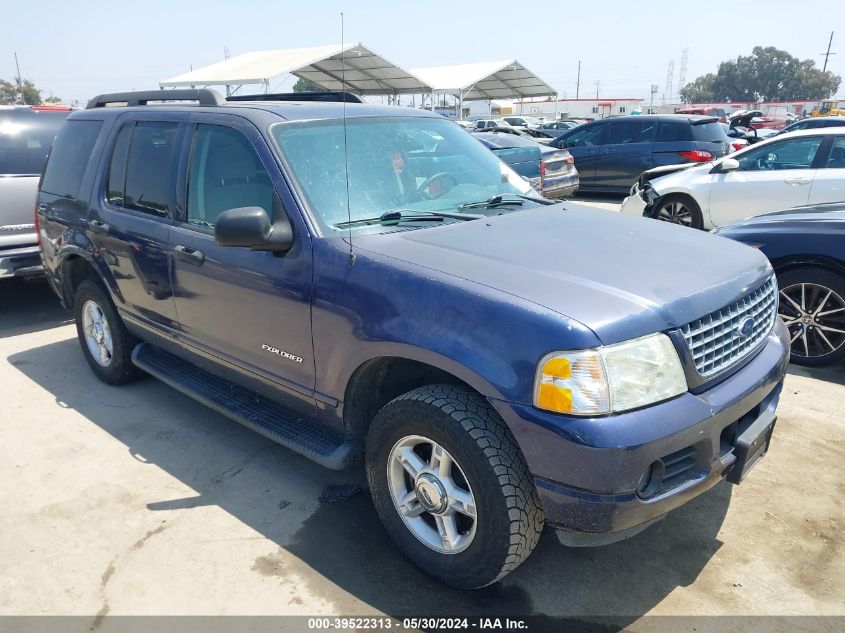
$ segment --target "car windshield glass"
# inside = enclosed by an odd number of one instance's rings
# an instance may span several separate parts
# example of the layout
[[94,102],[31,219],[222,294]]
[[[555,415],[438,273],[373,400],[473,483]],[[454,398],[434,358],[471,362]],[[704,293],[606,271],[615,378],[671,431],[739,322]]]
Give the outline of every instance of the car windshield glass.
[[[362,117],[347,119],[345,134],[343,121],[338,119],[273,124],[271,133],[310,211],[326,234],[340,233],[349,229],[382,232],[436,225],[431,222],[388,224],[354,224],[356,220],[373,218],[398,209],[409,211],[459,211],[462,204],[488,199],[499,194],[528,194],[533,191],[528,183],[479,142],[446,119],[425,117]],[[480,212],[498,213],[512,211],[532,205],[527,204]]]
[[0,175],[40,175],[54,138],[69,112],[34,112],[27,109],[15,111],[0,112]]

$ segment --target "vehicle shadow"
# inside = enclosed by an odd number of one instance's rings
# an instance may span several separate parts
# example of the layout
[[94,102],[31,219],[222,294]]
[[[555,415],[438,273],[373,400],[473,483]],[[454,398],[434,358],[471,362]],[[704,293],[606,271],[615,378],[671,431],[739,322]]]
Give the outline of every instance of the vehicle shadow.
[[70,322],[72,318],[61,306],[57,297],[43,278],[30,280],[12,279],[0,281],[0,337],[12,336],[37,332]]
[[[236,572],[283,576],[290,571],[281,559],[292,553],[307,569],[293,570],[311,593],[330,600],[339,614],[361,613],[361,603],[395,617],[451,615],[532,616],[531,631],[561,630],[562,618],[610,616],[624,624],[646,613],[676,588],[692,584],[722,543],[717,538],[731,498],[731,487],[723,483],[670,515],[662,522],[625,542],[599,548],[569,549],[559,545],[553,532],[546,530],[533,556],[505,580],[478,591],[461,592],[437,583],[401,556],[382,529],[364,485],[361,467],[345,474],[327,471],[228,420],[151,378],[118,388],[99,383],[86,369],[74,338],[15,353],[8,361],[51,393],[62,407],[70,407],[128,447],[126,460],[138,459],[158,466],[196,492],[196,496],[173,500],[150,500],[146,507],[153,512],[215,504],[274,543],[278,547]],[[288,521],[285,514],[302,510],[303,521]]]
[[811,378],[845,386],[845,363],[840,363],[824,367],[806,367],[790,363],[787,374]]

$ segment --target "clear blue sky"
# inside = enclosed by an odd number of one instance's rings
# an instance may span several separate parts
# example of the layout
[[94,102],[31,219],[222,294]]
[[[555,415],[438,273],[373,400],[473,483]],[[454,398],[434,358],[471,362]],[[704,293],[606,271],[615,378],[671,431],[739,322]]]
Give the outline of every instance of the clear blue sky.
[[[689,47],[687,81],[716,69],[720,61],[749,53],[754,45],[775,46],[801,58],[814,58],[820,68],[831,29],[842,29],[835,37],[829,70],[845,76],[845,10],[837,0],[767,0],[761,3],[743,3],[747,8],[731,12],[736,2],[677,2],[642,0],[566,3],[549,1],[419,2],[373,0],[301,2],[262,0],[90,1],[6,0],[1,11],[4,25],[0,48],[0,78],[11,80],[15,75],[13,52],[18,52],[22,75],[44,91],[69,99],[83,100],[102,92],[157,87],[158,81],[222,59],[225,45],[233,56],[246,51],[334,44],[340,41],[340,10],[345,12],[346,41],[359,41],[401,66],[410,67],[516,58],[560,91],[574,97],[578,59],[582,60],[581,96],[594,96],[598,80],[602,97],[648,97],[650,84],[665,85],[668,62],[674,58],[676,91],[682,50]],[[494,22],[485,22],[481,15],[496,16]],[[278,88],[290,88],[290,80]]]

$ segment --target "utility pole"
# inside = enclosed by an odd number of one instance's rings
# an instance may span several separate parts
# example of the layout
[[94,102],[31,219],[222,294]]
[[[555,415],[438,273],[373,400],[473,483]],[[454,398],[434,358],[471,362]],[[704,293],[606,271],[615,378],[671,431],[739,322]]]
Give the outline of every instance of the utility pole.
[[598,79],[595,83],[596,87],[596,99],[600,98],[599,97],[600,80],[599,82]]
[[14,56],[15,60],[17,74],[16,79],[19,94],[20,102],[21,104],[25,104],[25,101],[22,86],[22,80],[19,66],[18,57],[16,52],[14,52]]
[[578,63],[577,79],[576,84],[576,99],[580,98],[579,97],[580,91],[580,87],[581,65],[581,60],[579,60]]
[[826,72],[828,61],[830,56],[837,53],[831,53],[831,48],[834,32],[832,31],[830,36],[828,45],[826,53],[820,54],[825,57],[825,61],[823,67],[823,72]]

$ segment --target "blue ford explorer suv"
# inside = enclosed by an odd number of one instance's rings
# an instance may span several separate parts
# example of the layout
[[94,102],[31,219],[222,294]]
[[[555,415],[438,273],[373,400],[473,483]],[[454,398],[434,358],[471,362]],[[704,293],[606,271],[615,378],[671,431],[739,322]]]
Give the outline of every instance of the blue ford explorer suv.
[[[452,122],[419,110],[362,104],[226,101],[211,90],[103,95],[70,116],[59,133],[40,184],[36,213],[43,260],[52,287],[75,317],[83,355],[96,376],[119,385],[146,371],[193,398],[331,469],[364,461],[375,508],[399,549],[434,577],[460,588],[476,588],[499,580],[528,557],[547,523],[566,545],[598,545],[629,537],[722,480],[739,483],[769,447],[790,344],[777,313],[777,291],[769,261],[753,248],[707,234],[540,198],[523,179]],[[444,138],[434,150],[420,149],[419,132]],[[713,264],[699,267],[696,252]]]

